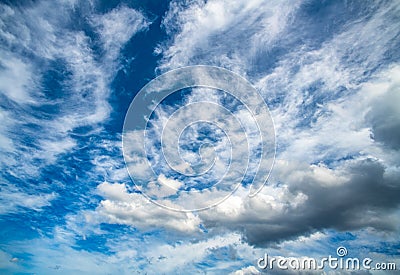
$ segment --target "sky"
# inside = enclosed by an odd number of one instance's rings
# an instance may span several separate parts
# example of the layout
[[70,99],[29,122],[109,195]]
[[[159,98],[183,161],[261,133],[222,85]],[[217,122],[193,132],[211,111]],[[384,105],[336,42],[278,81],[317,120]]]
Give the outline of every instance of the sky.
[[[257,267],[257,260],[265,255],[297,258],[335,256],[337,247],[345,247],[351,257],[370,258],[377,262],[394,262],[400,268],[400,36],[400,1],[352,1],[172,0],[90,1],[68,0],[2,0],[0,8],[0,274],[262,274],[268,272]],[[196,65],[219,67],[252,85],[254,92],[239,90],[236,96],[217,87],[197,87],[181,89],[152,108],[146,129],[145,156],[136,153],[141,144],[136,132],[128,132],[124,126],[126,114],[140,115],[143,110],[129,109],[131,102],[151,80],[173,70]],[[251,183],[258,176],[269,179],[259,193],[250,198]],[[267,134],[268,149],[263,148],[270,162],[262,162],[260,131]],[[215,123],[190,123],[188,119],[215,119]],[[183,164],[193,164],[194,170],[175,162],[178,153]],[[276,269],[267,271],[272,274],[292,274]],[[251,94],[249,106],[241,99]],[[210,203],[214,201],[213,207],[198,210]],[[229,196],[221,200],[229,187]],[[380,272],[363,270],[364,274]],[[272,168],[271,153],[275,156]]]

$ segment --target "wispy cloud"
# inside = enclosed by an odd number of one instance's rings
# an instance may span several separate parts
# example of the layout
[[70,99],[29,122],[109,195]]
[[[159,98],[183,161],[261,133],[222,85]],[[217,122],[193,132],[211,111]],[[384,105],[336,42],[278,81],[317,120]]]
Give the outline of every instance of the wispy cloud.
[[0,215],[2,214],[17,213],[23,211],[24,208],[31,209],[36,211],[40,211],[44,207],[50,205],[52,200],[53,200],[58,196],[54,193],[34,195],[30,195],[23,192],[18,191],[18,188],[14,186],[7,186],[6,188],[2,187],[2,193],[0,201],[1,203],[0,211]]
[[[115,74],[119,52],[123,46],[135,33],[146,29],[148,22],[142,14],[126,7],[120,7],[107,14],[94,14],[93,6],[64,1],[56,2],[41,1],[35,4],[24,6],[14,6],[2,4],[1,29],[0,36],[4,42],[0,50],[1,59],[0,92],[4,99],[0,107],[4,130],[1,135],[1,147],[5,152],[0,161],[4,172],[20,178],[39,178],[41,169],[47,166],[56,164],[59,156],[75,150],[78,142],[74,133],[78,127],[86,127],[85,133],[101,132],[101,123],[108,120],[111,109],[108,100],[111,90],[109,86]],[[73,24],[76,10],[86,15],[90,20],[81,24],[93,24],[94,31],[104,38],[102,48],[107,58],[101,60],[93,47],[92,41],[82,28],[77,30]],[[59,13],[51,12],[55,10]]]
[[140,12],[125,6],[120,6],[105,14],[92,16],[91,21],[92,24],[96,29],[101,38],[107,57],[112,60],[118,57],[119,53],[122,48],[137,32],[145,30],[150,23]]
[[291,21],[293,14],[298,8],[300,2],[273,1],[266,4],[261,1],[222,1],[203,1],[183,2],[173,1],[170,5],[170,10],[165,17],[163,22],[167,31],[173,35],[173,43],[166,46],[163,52],[164,59],[159,68],[165,70],[187,65],[206,64],[219,65],[246,74],[246,68],[251,67],[260,49],[267,49],[274,44]]

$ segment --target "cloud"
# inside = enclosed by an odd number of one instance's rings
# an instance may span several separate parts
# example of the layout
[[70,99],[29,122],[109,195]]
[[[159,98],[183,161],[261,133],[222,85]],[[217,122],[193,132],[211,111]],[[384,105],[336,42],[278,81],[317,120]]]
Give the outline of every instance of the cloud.
[[[170,10],[162,21],[168,33],[173,34],[173,45],[167,45],[163,51],[164,60],[159,67],[164,70],[187,65],[204,64],[221,65],[235,71],[241,72],[253,62],[253,57],[258,52],[256,46],[265,48],[274,43],[290,21],[291,16],[299,6],[299,2],[273,1],[266,4],[258,0],[233,2],[221,0],[222,1],[196,1],[184,4],[174,1],[170,4]],[[244,45],[241,41],[248,41]]]
[[196,215],[192,213],[186,213],[169,211],[147,200],[143,195],[136,193],[128,193],[125,184],[111,184],[106,182],[99,185],[98,187],[100,194],[106,199],[101,201],[99,206],[93,214],[104,217],[103,221],[108,223],[125,224],[144,230],[150,230],[153,228],[164,228],[175,231],[185,233],[193,233],[200,232],[200,221]]
[[[72,213],[62,217],[64,224],[55,225],[53,232],[39,232],[42,236],[29,241],[10,241],[3,245],[0,257],[11,272],[64,273],[130,273],[142,269],[155,273],[195,273],[205,267],[217,274],[236,270],[238,274],[254,273],[255,260],[267,251],[273,255],[294,256],[334,254],[338,243],[345,243],[353,254],[369,251],[379,259],[397,261],[399,202],[399,111],[398,22],[399,5],[395,2],[376,2],[366,5],[353,2],[324,3],[316,7],[313,2],[215,1],[172,2],[162,24],[170,38],[155,50],[162,55],[158,69],[162,71],[190,64],[220,65],[238,72],[253,82],[268,104],[275,122],[278,145],[277,162],[267,186],[254,198],[248,198],[248,186],[242,186],[223,203],[210,210],[193,213],[171,212],[150,203],[132,186],[121,158],[120,136],[109,134],[103,127],[113,109],[108,99],[112,92],[111,84],[120,66],[121,51],[139,31],[146,31],[150,23],[142,13],[123,5],[99,14],[94,2],[64,1],[49,2],[43,1],[17,6],[0,4],[0,37],[3,43],[0,48],[0,139],[2,182],[2,214],[17,214],[27,209],[42,212],[62,195],[50,192],[46,183],[14,185],[41,177],[41,172],[52,166],[57,173],[71,175],[72,182],[62,182],[63,193],[78,193],[85,187],[88,193],[65,198]],[[161,187],[168,185],[178,188],[192,183],[163,170],[165,163],[155,158],[160,173],[151,183],[158,194],[177,195],[177,202],[195,205],[203,199],[221,196],[221,190],[211,188],[202,194],[186,196]],[[216,103],[227,102],[218,92],[204,92],[191,94],[187,102],[211,101]],[[162,106],[153,129],[156,134],[172,110]],[[228,160],[224,139],[215,139],[215,149],[223,160]],[[231,106],[251,133],[255,125],[249,125],[249,115]],[[185,142],[193,140],[199,127],[182,135]],[[79,165],[87,174],[76,176],[72,170]],[[212,176],[219,176],[226,163],[222,161]],[[187,160],[195,160],[200,156],[187,151]],[[243,141],[235,130],[231,138],[238,143]],[[246,153],[243,146],[236,152],[241,156]],[[96,41],[88,33],[97,34],[101,41]],[[152,154],[160,149],[150,144]],[[219,137],[217,131],[207,138]],[[202,110],[211,116],[214,110]],[[251,163],[249,167],[256,170],[257,164]],[[52,238],[42,237],[51,233]]]
[[248,267],[243,268],[234,272],[230,273],[232,275],[247,275],[256,274],[260,274],[260,272],[256,267],[252,266],[248,266]]
[[398,119],[400,115],[398,106],[400,102],[400,67],[397,66],[390,69],[385,75],[385,80],[370,86],[371,87],[366,87],[365,92],[368,95],[375,95],[371,100],[371,107],[366,116],[366,120],[371,123],[371,128],[374,140],[383,144],[394,150],[400,150],[400,120]]
[[[396,136],[398,131],[397,96],[398,67],[395,59],[389,59],[385,57],[396,55],[398,27],[394,20],[398,5],[378,3],[366,9],[356,5],[348,4],[356,11],[356,18],[348,18],[345,14],[338,17],[339,23],[334,25],[324,19],[312,27],[316,35],[300,32],[295,26],[302,28],[320,15],[310,14],[308,3],[300,3],[289,8],[283,3],[265,5],[253,2],[237,3],[233,7],[222,1],[179,3],[173,2],[164,20],[164,25],[173,38],[165,47],[159,69],[164,70],[194,64],[220,65],[247,75],[261,92],[271,109],[277,132],[278,149],[277,162],[268,186],[258,196],[251,200],[242,195],[246,190],[240,189],[230,198],[214,209],[198,213],[207,230],[218,232],[226,230],[241,231],[249,243],[263,246],[330,228],[341,230],[354,230],[371,227],[379,230],[398,231],[393,219],[399,206],[398,194],[399,189],[395,182],[399,180]],[[332,6],[326,4],[324,12],[332,12]],[[264,18],[259,25],[249,21]],[[318,36],[324,29],[329,31],[326,36]],[[311,19],[304,19],[305,13]],[[194,201],[200,197],[191,196]]]
[[121,49],[135,34],[146,29],[150,23],[140,12],[125,6],[120,6],[105,14],[98,15],[94,15],[91,20],[92,24],[97,30],[100,36],[105,50],[109,58],[113,59],[117,58]]
[[19,213],[23,212],[27,209],[37,211],[41,211],[42,208],[51,205],[51,201],[57,198],[57,194],[53,193],[34,195],[27,194],[18,190],[15,186],[7,186],[5,189],[4,186],[1,190],[2,194],[0,200],[0,215],[14,213]]
[[[7,97],[14,101],[18,103],[35,103],[34,99],[31,97],[30,93],[32,88],[35,84],[34,78],[29,64],[7,52],[0,51],[1,59],[0,68],[0,92]],[[18,82],[15,82],[15,78],[19,80]]]
[[[206,228],[214,228],[223,227],[230,230],[241,230],[249,242],[256,245],[267,245],[271,242],[281,241],[295,237],[330,228],[338,230],[356,230],[369,227],[385,231],[397,231],[398,227],[394,218],[400,203],[399,198],[400,188],[396,183],[400,176],[398,168],[399,159],[395,157],[397,149],[392,148],[388,151],[385,143],[375,141],[370,137],[373,130],[375,109],[382,111],[381,105],[374,105],[378,101],[388,99],[392,102],[393,89],[397,89],[398,67],[393,67],[381,73],[377,79],[363,85],[357,93],[350,96],[344,101],[340,100],[336,103],[330,103],[331,112],[321,116],[314,125],[314,129],[303,130],[306,135],[297,136],[294,145],[297,141],[301,146],[293,145],[279,154],[269,183],[258,196],[252,199],[240,195],[245,190],[241,190],[215,209],[199,214]],[[378,112],[378,117],[391,117],[388,124],[396,129],[399,116],[393,117],[394,108],[386,107],[384,113]],[[338,150],[339,156],[333,159],[329,158],[329,166],[320,161],[325,159],[320,156],[330,150]],[[357,141],[365,140],[368,142],[357,144],[347,140],[354,132],[358,135]],[[345,135],[337,134],[332,137],[333,130],[344,131]],[[355,158],[339,159],[343,156],[354,154]],[[359,127],[348,127],[347,121]],[[325,145],[324,152],[318,148]],[[372,131],[358,131],[368,128]],[[387,144],[392,145],[390,138]],[[346,141],[341,142],[342,137]]]
[[[43,170],[59,164],[58,162],[65,154],[75,152],[82,141],[80,132],[84,128],[83,136],[101,132],[103,123],[109,119],[111,108],[108,99],[112,91],[110,85],[117,68],[119,52],[135,33],[146,30],[148,23],[140,12],[124,7],[113,9],[108,14],[94,14],[93,3],[84,4],[72,1],[40,1],[29,5],[13,5],[1,4],[0,29],[0,36],[3,42],[0,51],[0,95],[2,99],[0,107],[1,117],[4,121],[1,126],[0,147],[3,153],[0,162],[3,173],[2,177],[7,185],[9,178],[14,176],[22,180],[39,179]],[[102,52],[108,57],[101,59],[88,34],[74,24],[77,10],[85,20],[93,19],[93,25],[87,24],[104,39]],[[27,187],[19,192],[35,193],[40,191]]]
[[[76,250],[65,244],[49,239],[44,238],[31,240],[31,244],[23,243],[14,243],[15,246],[28,252],[31,255],[19,253],[21,258],[18,262],[9,263],[3,267],[7,267],[7,272],[36,272],[42,274],[53,274],[56,272],[61,274],[82,273],[88,274],[96,271],[99,274],[105,274],[117,271],[119,272],[128,273],[128,269],[117,265],[111,261],[118,259],[118,257],[110,256],[112,257],[99,253],[93,253],[83,250]],[[58,245],[56,250],[53,245]]]
[[7,131],[9,126],[15,123],[11,117],[10,116],[10,112],[7,111],[2,108],[0,108],[0,119],[2,123],[0,127],[1,132],[0,137],[0,150],[3,151],[7,152],[11,151],[14,147],[14,145],[12,139],[8,136]]

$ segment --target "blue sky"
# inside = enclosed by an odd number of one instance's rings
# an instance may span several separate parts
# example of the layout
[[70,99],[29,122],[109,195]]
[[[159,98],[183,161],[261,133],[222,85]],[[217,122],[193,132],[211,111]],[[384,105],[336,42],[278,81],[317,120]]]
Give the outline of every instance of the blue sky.
[[[38,1],[1,1],[0,11],[0,274],[260,274],[256,261],[265,254],[289,257],[321,257],[335,254],[337,246],[345,246],[352,257],[371,257],[374,261],[395,262],[399,268],[400,142],[400,5],[398,1],[263,1],[259,0],[165,1],[113,1],[44,0]],[[249,185],[232,177],[232,184],[239,183],[237,191],[221,204],[205,211],[183,212],[169,211],[150,202],[139,192],[129,176],[123,157],[122,142],[124,118],[132,100],[146,83],[165,72],[190,65],[211,65],[228,69],[247,79],[260,94],[269,108],[275,127],[276,155],[275,164],[267,184],[257,196],[248,198]],[[165,162],[159,160],[159,144],[155,138],[168,117],[181,105],[199,102],[224,105],[244,123],[248,118],[240,104],[219,90],[195,89],[179,93],[159,106],[151,120],[151,136],[147,144],[158,182],[177,186],[194,183],[189,179],[166,170]],[[215,128],[194,128],[182,136],[183,144],[195,136],[199,140],[212,142],[222,162],[197,184],[207,185],[220,177],[229,161],[226,137]],[[203,196],[178,196],[170,204],[202,202]],[[198,161],[199,156],[185,149],[186,160]],[[250,157],[249,172],[251,177],[258,164]],[[235,130],[230,138],[234,145],[242,139]],[[235,148],[235,156],[245,156],[244,147]],[[208,192],[210,198],[221,194],[213,189]],[[270,167],[259,167],[260,172],[268,173]],[[251,132],[253,123],[247,122],[245,129]],[[258,142],[249,134],[249,144]],[[187,116],[199,114],[189,110]]]

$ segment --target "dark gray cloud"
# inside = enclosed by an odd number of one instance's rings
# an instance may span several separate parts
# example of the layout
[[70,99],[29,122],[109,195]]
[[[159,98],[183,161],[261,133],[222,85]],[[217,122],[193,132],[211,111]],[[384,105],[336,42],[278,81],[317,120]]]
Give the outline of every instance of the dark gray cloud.
[[305,163],[297,163],[283,168],[278,164],[273,174],[274,181],[284,182],[293,198],[302,194],[307,198],[304,203],[293,206],[287,204],[285,209],[280,211],[271,210],[266,203],[263,210],[256,210],[248,209],[239,218],[218,222],[211,218],[207,224],[211,227],[224,227],[242,232],[246,240],[251,244],[258,246],[266,246],[327,229],[335,229],[341,231],[352,231],[364,228],[373,228],[379,231],[395,231],[399,229],[395,213],[400,205],[400,177],[398,153],[400,138],[400,118],[398,106],[400,96],[396,85],[391,86],[374,101],[365,119],[365,127],[370,127],[374,133],[375,145],[377,149],[382,151],[383,159],[375,158],[365,158],[357,160],[345,160],[338,167],[326,170],[334,173],[333,184],[329,174],[314,174],[313,167]]
[[367,118],[371,121],[374,138],[376,141],[381,142],[386,146],[396,150],[400,149],[400,86],[394,86],[390,88],[389,92],[383,95],[374,103],[372,107],[367,116]]
[[[218,220],[218,215],[206,218],[206,226],[214,227],[222,227],[240,231],[244,234],[245,239],[251,244],[258,246],[267,246],[282,241],[295,238],[302,235],[308,235],[313,232],[331,228],[341,231],[350,230],[355,230],[367,227],[390,231],[396,230],[396,220],[390,219],[390,214],[400,205],[400,186],[396,181],[400,176],[387,178],[385,174],[385,167],[376,160],[367,159],[351,163],[346,169],[350,177],[346,182],[336,185],[327,186],[311,176],[302,177],[289,184],[289,191],[294,194],[301,193],[307,195],[307,200],[298,207],[288,207],[282,211],[271,213],[266,204],[264,210],[259,211],[250,209],[238,218]],[[292,170],[292,174],[298,171]]]

